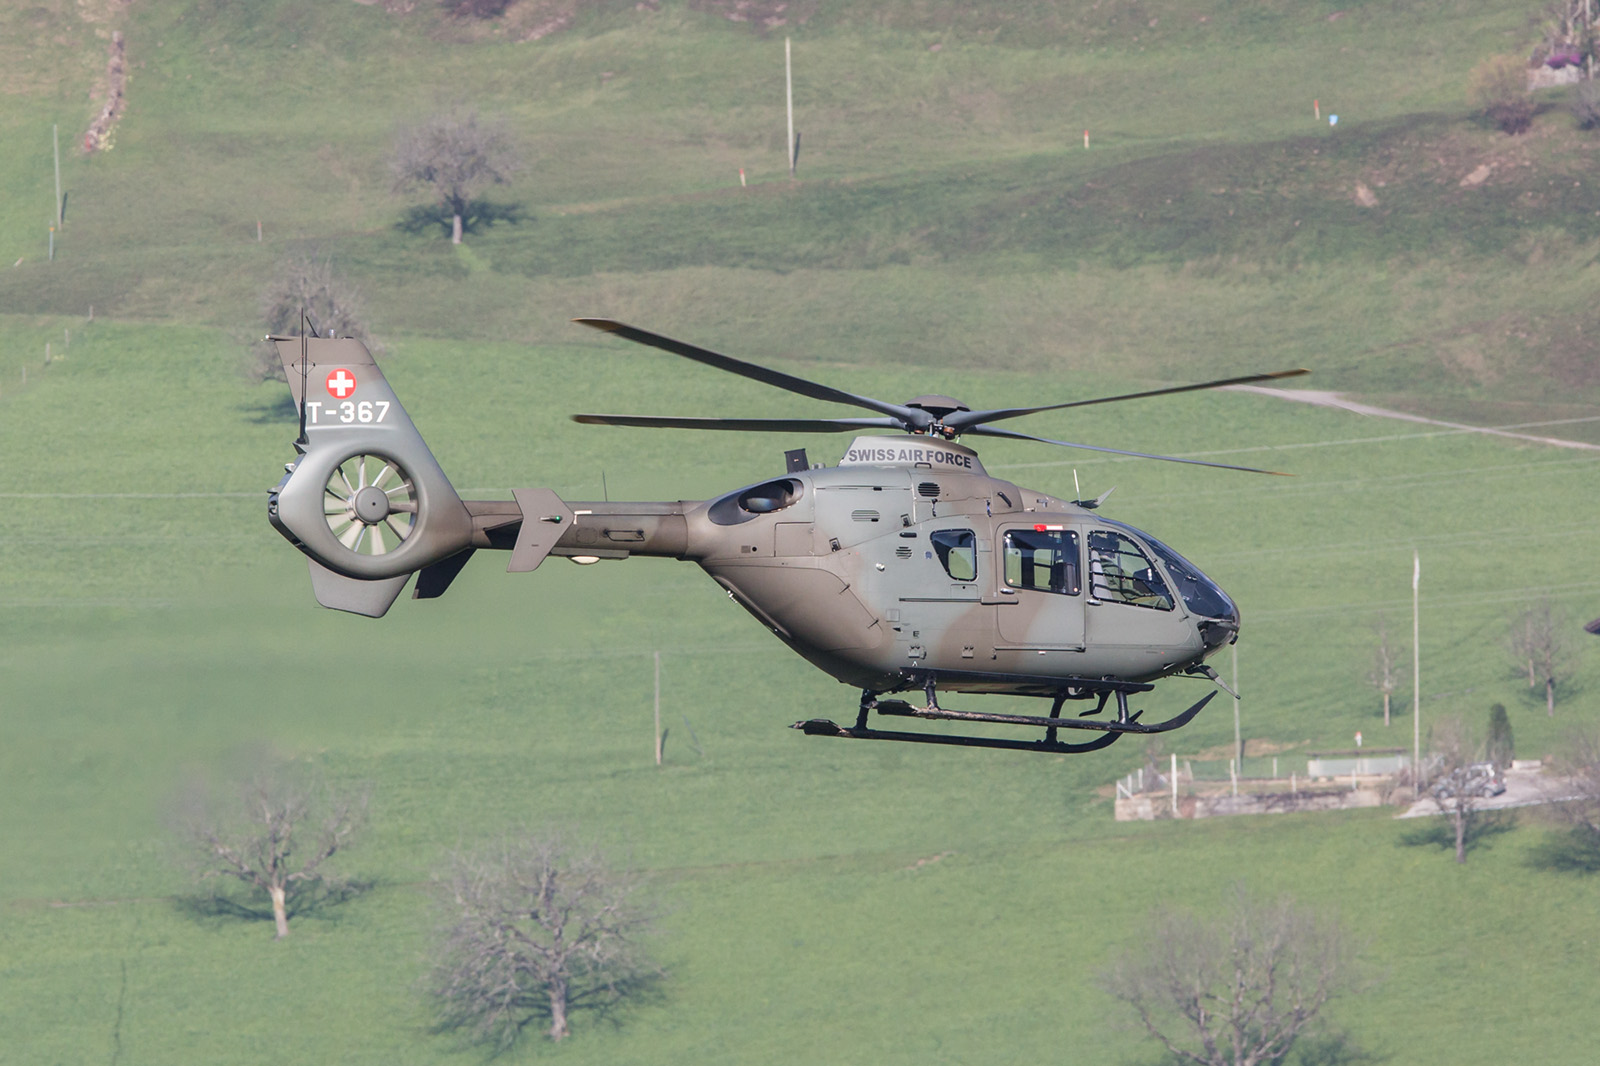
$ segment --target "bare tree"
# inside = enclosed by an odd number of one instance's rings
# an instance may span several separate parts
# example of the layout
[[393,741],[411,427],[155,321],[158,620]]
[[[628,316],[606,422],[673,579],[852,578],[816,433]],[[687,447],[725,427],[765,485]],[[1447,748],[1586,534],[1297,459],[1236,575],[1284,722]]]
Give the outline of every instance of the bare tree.
[[1567,677],[1570,663],[1569,648],[1563,632],[1563,621],[1550,602],[1546,599],[1525,610],[1513,624],[1510,636],[1510,647],[1521,668],[1525,667],[1529,688],[1535,688],[1541,681],[1544,685],[1547,714],[1553,717],[1558,683]]
[[654,914],[640,902],[638,881],[606,865],[596,851],[575,845],[559,834],[541,836],[525,833],[508,837],[482,852],[455,856],[442,887],[449,919],[442,931],[439,958],[428,984],[441,1012],[441,1029],[463,1031],[471,1040],[508,1048],[534,1019],[548,1020],[547,1036],[554,1041],[568,1037],[570,1013],[581,1007],[608,1008],[661,975],[645,954],[641,940],[653,930]]
[[506,123],[497,119],[481,121],[475,111],[455,109],[436,115],[415,126],[402,128],[397,136],[391,165],[396,192],[419,186],[431,190],[452,217],[452,243],[460,244],[474,195],[487,186],[507,183],[520,163]]
[[1454,832],[1455,859],[1458,864],[1466,862],[1469,839],[1481,809],[1481,800],[1488,783],[1483,772],[1474,768],[1479,747],[1477,739],[1465,720],[1458,716],[1445,716],[1436,721],[1431,729],[1431,749],[1437,760],[1435,771],[1426,791],[1441,813],[1450,816]]
[[[375,353],[381,354],[382,346],[369,332],[358,286],[335,270],[331,258],[314,250],[301,249],[290,253],[281,260],[261,297],[261,312],[267,334],[298,337],[302,331],[302,310],[318,335],[349,337],[359,340]],[[275,346],[257,338],[251,347],[250,376],[259,381],[283,378],[283,367]]]
[[1377,644],[1374,650],[1372,666],[1368,674],[1368,683],[1378,690],[1382,699],[1384,723],[1386,727],[1391,725],[1392,696],[1405,681],[1405,671],[1401,661],[1401,654],[1387,630],[1386,621],[1380,617],[1376,627]]
[[1258,905],[1240,890],[1226,916],[1210,922],[1182,912],[1157,912],[1149,938],[1102,974],[1108,992],[1131,1007],[1146,1032],[1161,1043],[1176,1060],[1206,1066],[1264,1066],[1282,1061],[1332,998],[1354,982],[1353,965],[1339,925],[1285,899],[1270,905]]
[[1563,851],[1566,859],[1564,865],[1591,870],[1600,868],[1600,731],[1591,728],[1573,736],[1567,745],[1565,754],[1554,761],[1555,781],[1546,788],[1552,800],[1547,809],[1570,833]]
[[1593,73],[1588,65],[1595,43],[1592,21],[1591,0],[1551,0],[1530,17],[1530,22],[1538,41],[1530,57],[1533,62],[1543,64],[1552,61],[1561,65],[1578,65],[1586,77]]
[[285,763],[267,763],[221,797],[202,787],[191,788],[182,798],[176,827],[197,861],[200,880],[231,879],[268,898],[279,939],[289,935],[289,916],[299,908],[347,888],[348,882],[328,871],[327,863],[346,848],[364,822],[367,802],[365,792],[341,796],[298,768]]

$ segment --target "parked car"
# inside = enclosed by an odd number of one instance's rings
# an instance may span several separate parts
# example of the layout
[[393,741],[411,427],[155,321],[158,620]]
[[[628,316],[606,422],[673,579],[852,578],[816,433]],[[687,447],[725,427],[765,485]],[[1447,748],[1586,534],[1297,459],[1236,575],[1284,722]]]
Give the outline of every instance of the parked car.
[[1436,779],[1429,790],[1432,795],[1441,799],[1451,799],[1458,796],[1481,797],[1491,797],[1503,794],[1506,790],[1503,772],[1492,763],[1482,762],[1458,768]]

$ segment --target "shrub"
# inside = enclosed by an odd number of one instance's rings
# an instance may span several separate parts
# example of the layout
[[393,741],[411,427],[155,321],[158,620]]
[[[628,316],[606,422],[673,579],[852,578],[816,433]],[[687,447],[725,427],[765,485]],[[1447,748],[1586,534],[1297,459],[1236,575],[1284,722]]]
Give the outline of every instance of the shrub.
[[1516,56],[1501,55],[1488,58],[1473,68],[1470,83],[1470,96],[1474,107],[1479,109],[1490,122],[1507,134],[1523,133],[1531,124],[1536,105],[1527,88],[1528,77],[1525,63]]
[[450,15],[457,18],[490,19],[500,17],[510,5],[511,0],[440,0],[440,6]]
[[1581,128],[1586,130],[1600,128],[1600,83],[1587,80],[1575,84],[1569,103],[1569,107]]

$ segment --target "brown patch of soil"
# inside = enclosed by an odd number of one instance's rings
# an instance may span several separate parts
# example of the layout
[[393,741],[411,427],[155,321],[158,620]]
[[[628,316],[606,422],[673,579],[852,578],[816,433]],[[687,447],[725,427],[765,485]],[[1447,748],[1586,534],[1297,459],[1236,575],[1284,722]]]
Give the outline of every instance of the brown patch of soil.
[[126,87],[128,79],[125,40],[121,31],[113,31],[111,39],[105,78],[106,90],[106,100],[98,115],[90,125],[83,138],[83,150],[87,153],[108,150],[112,147],[115,127],[126,108]]

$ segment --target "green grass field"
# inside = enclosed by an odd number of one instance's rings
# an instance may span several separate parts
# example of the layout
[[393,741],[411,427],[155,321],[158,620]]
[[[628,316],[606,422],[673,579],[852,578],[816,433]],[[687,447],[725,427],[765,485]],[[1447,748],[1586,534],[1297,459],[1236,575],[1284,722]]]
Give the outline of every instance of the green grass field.
[[[361,286],[392,382],[457,486],[473,496],[544,484],[571,498],[695,498],[770,476],[791,441],[575,426],[574,410],[779,414],[830,410],[571,327],[573,315],[607,314],[875,396],[946,392],[985,407],[1303,364],[1310,386],[1433,417],[1502,426],[1600,417],[1593,302],[1600,215],[1588,183],[1599,144],[1554,105],[1516,140],[1484,128],[1466,111],[1466,72],[1483,56],[1526,47],[1525,9],[1513,4],[1024,3],[819,3],[805,22],[761,35],[703,5],[595,4],[568,30],[534,42],[347,1],[40,3],[0,14],[0,902],[0,1063],[477,1062],[431,1026],[418,985],[430,953],[430,876],[451,849],[514,826],[571,825],[650,877],[663,908],[660,994],[603,1022],[579,1014],[570,1042],[526,1041],[507,1060],[612,1063],[1157,1062],[1097,979],[1158,904],[1216,909],[1237,883],[1327,909],[1363,944],[1370,983],[1332,1011],[1356,1045],[1394,1064],[1584,1063],[1599,975],[1594,881],[1539,864],[1546,830],[1529,816],[1457,865],[1385,811],[1172,823],[1116,824],[1103,786],[1145,762],[1135,741],[1074,759],[835,743],[785,729],[795,719],[847,715],[856,697],[785,650],[694,568],[655,559],[502,576],[498,559],[477,557],[446,597],[373,622],[315,608],[301,559],[265,523],[265,493],[292,454],[294,416],[279,387],[244,378],[242,338],[258,330],[257,292],[285,250],[317,245]],[[1384,731],[1367,674],[1378,620],[1408,634],[1412,550],[1421,553],[1424,720],[1508,705],[1521,758],[1560,753],[1570,728],[1597,723],[1600,657],[1584,653],[1552,721],[1504,651],[1511,617],[1546,597],[1576,626],[1599,613],[1599,455],[1221,392],[1031,419],[1030,433],[1294,471],[1278,480],[995,442],[981,449],[992,472],[1059,495],[1118,488],[1106,511],[1174,543],[1240,601],[1243,732],[1295,759],[1311,748],[1410,744],[1408,718]],[[264,745],[373,792],[371,828],[343,867],[374,887],[273,942],[270,925],[196,915],[164,821],[176,786]],[[413,201],[390,194],[384,156],[395,125],[454,98],[506,116],[529,149],[528,168],[492,198],[524,215],[469,234],[464,251],[400,224]],[[78,153],[111,27],[125,32],[133,80],[112,152]],[[782,33],[794,35],[802,180],[783,176]],[[1168,748],[1193,755],[1231,742],[1232,714],[1216,702]],[[68,223],[50,263],[51,123],[61,124]],[[662,652],[666,766],[651,759],[652,652]],[[1202,688],[1173,681],[1146,699],[1152,715],[1186,706]],[[1599,421],[1529,430],[1600,442]]]

